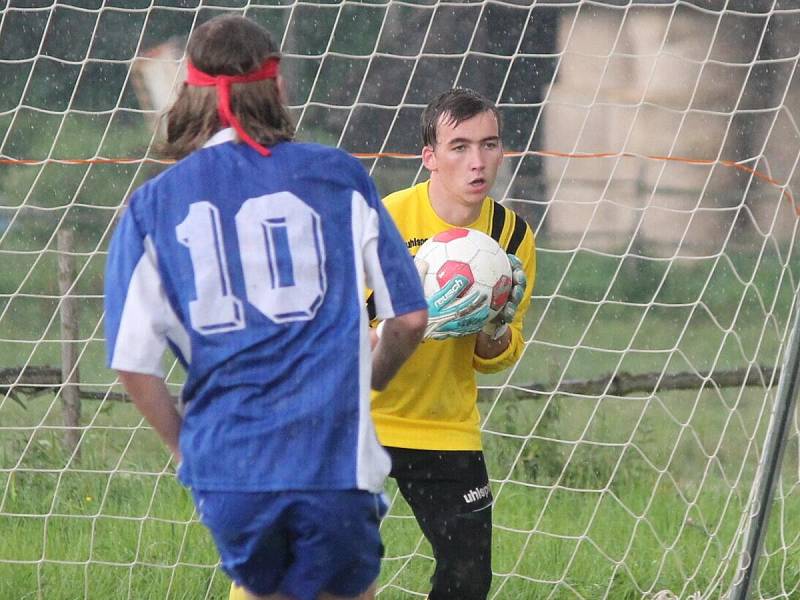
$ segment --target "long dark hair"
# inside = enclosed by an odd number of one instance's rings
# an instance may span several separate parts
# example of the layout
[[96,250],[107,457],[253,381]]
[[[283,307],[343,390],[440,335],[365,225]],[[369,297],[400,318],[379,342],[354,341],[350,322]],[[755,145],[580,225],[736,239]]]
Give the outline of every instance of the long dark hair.
[[[242,75],[258,69],[267,58],[280,56],[279,50],[268,31],[253,21],[237,15],[223,15],[209,20],[194,31],[190,38],[187,51],[189,60],[195,67],[209,75]],[[166,140],[159,149],[160,153],[169,158],[181,158],[200,147],[222,127],[217,110],[217,93],[215,87],[188,86],[185,82],[176,100],[166,114]],[[245,131],[254,139],[265,146],[294,139],[295,129],[280,93],[276,80],[265,80],[250,83],[232,84],[230,107]]]

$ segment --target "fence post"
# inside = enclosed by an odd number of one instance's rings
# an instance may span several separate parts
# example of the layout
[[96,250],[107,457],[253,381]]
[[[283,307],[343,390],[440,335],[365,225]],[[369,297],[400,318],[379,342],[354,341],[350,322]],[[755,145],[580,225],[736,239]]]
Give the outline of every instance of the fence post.
[[78,455],[77,447],[80,439],[80,422],[81,404],[79,393],[78,346],[79,333],[77,304],[72,294],[72,288],[75,278],[75,269],[73,253],[74,241],[73,232],[62,228],[57,235],[58,265],[58,284],[60,296],[61,368],[62,387],[60,391],[63,409],[63,418],[65,427],[64,442],[67,451]]
[[758,563],[767,529],[769,515],[775,488],[779,480],[782,461],[800,382],[800,295],[795,297],[794,310],[794,321],[788,344],[777,392],[774,409],[767,434],[763,458],[760,463],[754,483],[755,492],[748,507],[748,516],[749,522],[746,529],[746,540],[742,551],[729,596],[730,600],[746,600],[756,574]]

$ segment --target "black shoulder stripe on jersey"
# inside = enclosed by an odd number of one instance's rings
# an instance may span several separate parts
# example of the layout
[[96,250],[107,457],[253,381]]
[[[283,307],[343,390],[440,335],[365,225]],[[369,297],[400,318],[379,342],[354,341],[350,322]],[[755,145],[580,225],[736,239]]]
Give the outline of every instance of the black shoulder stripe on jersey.
[[512,254],[516,254],[524,238],[528,227],[526,222],[518,214],[511,212],[514,216],[514,224],[512,233],[506,249],[507,253]]
[[490,236],[500,244],[501,237],[505,222],[505,209],[501,204],[496,201],[493,201],[493,207]]
[[376,309],[375,302],[374,293],[370,293],[369,297],[367,299],[366,304],[368,316],[370,321],[376,318]]

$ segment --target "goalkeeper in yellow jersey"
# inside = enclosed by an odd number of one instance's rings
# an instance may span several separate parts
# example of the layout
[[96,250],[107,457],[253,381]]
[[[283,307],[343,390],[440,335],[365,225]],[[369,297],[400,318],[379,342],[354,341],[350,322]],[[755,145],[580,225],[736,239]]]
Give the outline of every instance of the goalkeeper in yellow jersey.
[[[488,299],[468,296],[436,308],[430,299],[426,337],[384,390],[372,395],[372,413],[379,439],[392,458],[391,474],[432,546],[436,563],[429,600],[484,600],[491,586],[492,497],[481,445],[475,371],[489,373],[506,369],[520,358],[524,345],[521,323],[530,301],[535,272],[534,234],[523,219],[488,196],[503,157],[500,115],[492,102],[470,90],[454,89],[440,95],[424,111],[422,120],[423,164],[430,172],[430,180],[383,199],[412,255],[424,241],[438,232],[455,227],[467,227],[489,233],[511,256],[513,285],[508,303],[493,321],[487,323]],[[378,329],[372,329],[373,343],[377,342]],[[233,589],[230,600],[242,598]],[[416,265],[424,273],[426,264]]]
[[[392,474],[432,547],[436,563],[429,600],[484,600],[491,585],[491,525],[492,497],[481,444],[475,372],[490,373],[506,369],[518,360],[524,347],[522,324],[530,301],[535,275],[535,248],[533,232],[521,217],[488,196],[503,157],[500,115],[492,102],[471,90],[454,89],[439,95],[425,110],[422,118],[423,164],[430,173],[430,180],[390,195],[383,200],[413,255],[424,241],[440,231],[455,227],[467,227],[488,233],[512,256],[513,284],[509,302],[493,321],[485,323],[486,307],[481,299],[459,301],[474,306],[446,307],[443,315],[429,300],[429,322],[426,338],[385,389],[372,395],[372,412],[379,439],[392,457]],[[417,265],[423,273],[427,265]]]

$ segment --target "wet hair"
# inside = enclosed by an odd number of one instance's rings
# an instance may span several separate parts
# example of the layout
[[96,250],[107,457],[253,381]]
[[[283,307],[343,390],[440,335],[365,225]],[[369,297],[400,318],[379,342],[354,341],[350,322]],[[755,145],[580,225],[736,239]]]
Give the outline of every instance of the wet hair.
[[437,128],[440,122],[456,126],[469,119],[484,112],[491,112],[495,115],[498,125],[498,136],[502,131],[502,122],[500,113],[493,102],[475,91],[465,88],[453,88],[437,96],[424,110],[421,119],[421,132],[423,146],[435,147],[437,140]]
[[[280,57],[279,48],[267,31],[255,22],[237,15],[222,15],[206,22],[195,30],[189,40],[187,51],[189,61],[198,69],[209,75],[241,75],[257,70],[269,57]],[[215,88],[191,86],[184,83],[174,103],[166,114],[166,139],[159,149],[160,153],[169,158],[181,158],[199,148],[222,127],[217,111],[217,92]],[[230,106],[245,131],[256,141],[265,146],[293,139],[295,128],[278,88],[277,80],[269,79],[250,83],[232,84],[230,95]]]

